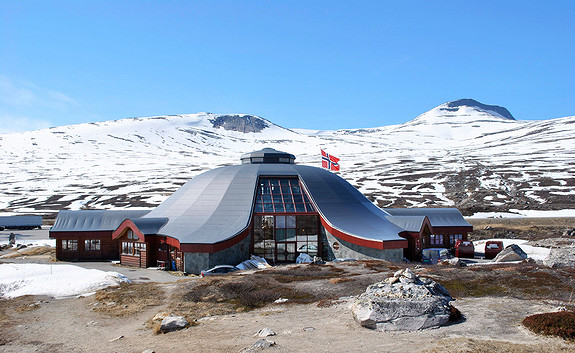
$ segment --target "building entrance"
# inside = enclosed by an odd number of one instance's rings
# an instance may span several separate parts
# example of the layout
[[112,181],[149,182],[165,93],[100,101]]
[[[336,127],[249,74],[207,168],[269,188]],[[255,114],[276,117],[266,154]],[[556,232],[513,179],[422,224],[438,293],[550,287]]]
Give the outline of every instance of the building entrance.
[[300,253],[307,253],[312,257],[318,255],[318,242],[319,226],[318,215],[299,182],[298,178],[261,178],[255,205],[255,214],[253,220],[253,253],[273,263],[280,262],[294,262]]

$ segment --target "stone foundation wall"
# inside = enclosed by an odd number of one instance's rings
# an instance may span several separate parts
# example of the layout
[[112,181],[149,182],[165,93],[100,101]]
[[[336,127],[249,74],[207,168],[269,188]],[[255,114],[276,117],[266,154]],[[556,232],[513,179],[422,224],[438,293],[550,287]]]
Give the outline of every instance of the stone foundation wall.
[[[403,259],[403,248],[395,249],[385,249],[387,250],[369,248],[350,243],[335,237],[322,227],[322,231],[321,238],[329,244],[327,251],[328,258],[325,260],[332,260],[336,258],[351,258],[361,260],[375,259],[396,262],[401,262]],[[333,246],[336,241],[339,245],[338,250]]]
[[215,253],[184,253],[184,272],[191,274],[199,274],[203,270],[209,269],[218,265],[230,265],[234,266],[250,258],[249,247],[250,249],[250,237],[248,236],[237,244],[231,247]]

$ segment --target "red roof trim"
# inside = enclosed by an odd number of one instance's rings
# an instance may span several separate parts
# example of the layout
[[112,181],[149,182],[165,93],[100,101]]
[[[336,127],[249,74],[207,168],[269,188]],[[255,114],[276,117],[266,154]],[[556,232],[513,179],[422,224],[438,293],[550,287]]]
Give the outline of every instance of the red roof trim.
[[322,216],[320,219],[322,224],[327,231],[334,236],[338,238],[353,244],[360,246],[376,249],[390,249],[407,248],[408,244],[407,240],[382,241],[380,240],[371,240],[359,238],[345,233],[336,229],[329,224]]
[[181,244],[181,252],[206,253],[213,253],[221,251],[226,249],[237,244],[241,241],[245,239],[250,233],[249,226],[245,230],[234,237],[222,242],[217,243],[213,244],[197,244],[189,243]]
[[[145,236],[138,228],[130,219],[125,219],[121,224],[112,234],[112,239],[117,239],[125,236],[125,231],[129,229],[133,231],[135,235],[137,235],[139,239],[143,242],[149,242],[153,238],[157,236],[151,235]],[[180,249],[180,242],[176,239],[170,237],[166,237],[165,242],[171,246],[175,247]]]
[[132,230],[138,237],[141,241],[145,241],[145,236],[131,220],[127,219],[126,218],[120,225],[112,234],[112,239],[117,239],[125,235],[125,231],[128,230]]

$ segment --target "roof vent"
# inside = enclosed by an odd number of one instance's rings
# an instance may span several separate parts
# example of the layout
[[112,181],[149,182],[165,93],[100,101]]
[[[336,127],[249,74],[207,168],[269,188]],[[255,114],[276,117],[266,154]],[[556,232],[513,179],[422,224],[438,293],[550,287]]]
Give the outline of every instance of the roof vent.
[[270,164],[294,164],[295,156],[291,154],[284,152],[278,151],[274,149],[270,148],[264,148],[264,149],[247,153],[241,156],[242,164],[259,164],[263,163]]

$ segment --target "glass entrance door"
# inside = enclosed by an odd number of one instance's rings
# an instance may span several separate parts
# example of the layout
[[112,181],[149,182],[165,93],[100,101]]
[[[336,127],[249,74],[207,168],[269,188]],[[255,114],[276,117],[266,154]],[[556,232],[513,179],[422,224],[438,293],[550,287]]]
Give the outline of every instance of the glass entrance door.
[[294,242],[277,242],[276,244],[276,248],[277,260],[281,262],[295,262],[296,258],[296,243]]

